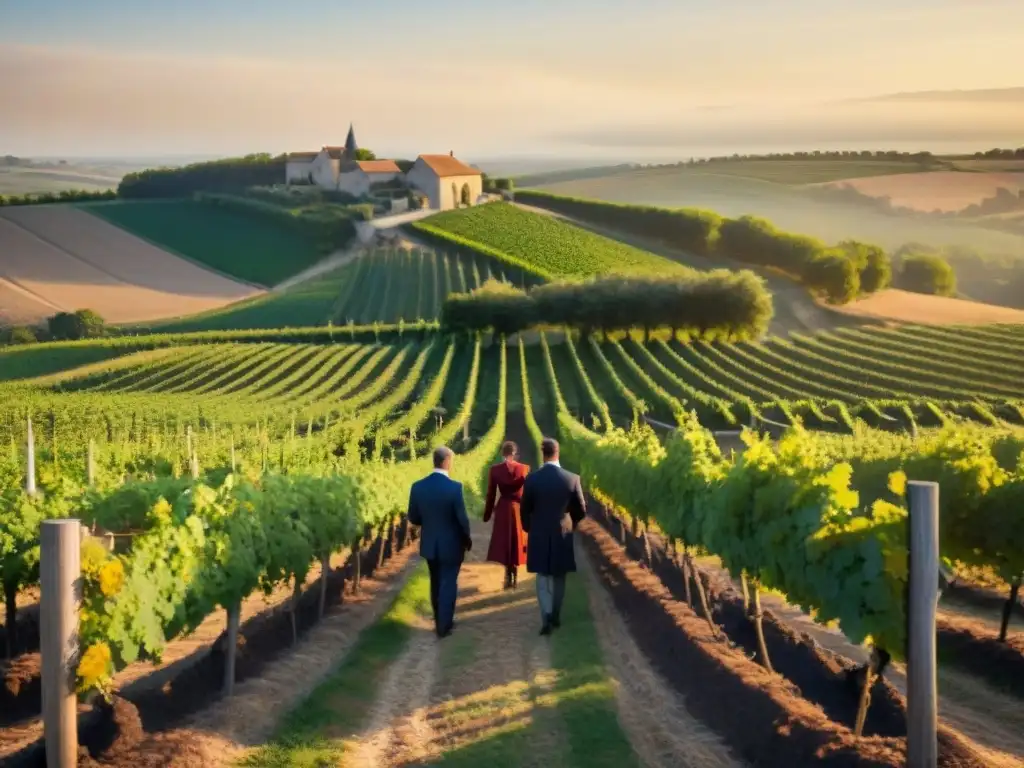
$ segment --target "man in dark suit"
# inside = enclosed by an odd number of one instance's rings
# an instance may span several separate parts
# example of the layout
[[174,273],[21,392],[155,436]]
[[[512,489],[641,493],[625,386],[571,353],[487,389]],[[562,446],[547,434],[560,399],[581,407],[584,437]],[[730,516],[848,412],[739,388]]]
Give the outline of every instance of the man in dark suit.
[[566,574],[576,571],[573,532],[586,513],[586,505],[579,476],[562,469],[559,463],[559,446],[556,440],[546,437],[541,444],[544,465],[529,475],[525,482],[521,507],[522,529],[528,533],[527,556],[527,571],[536,574],[537,592],[542,618],[541,635],[547,635],[560,626],[560,614],[565,592]]
[[433,452],[434,471],[412,485],[408,511],[408,522],[421,527],[420,555],[428,562],[431,598],[436,632],[440,638],[451,634],[454,624],[454,614],[458,588],[457,582],[465,552],[471,548],[472,543],[461,483],[451,480],[449,476],[454,453],[443,445]]

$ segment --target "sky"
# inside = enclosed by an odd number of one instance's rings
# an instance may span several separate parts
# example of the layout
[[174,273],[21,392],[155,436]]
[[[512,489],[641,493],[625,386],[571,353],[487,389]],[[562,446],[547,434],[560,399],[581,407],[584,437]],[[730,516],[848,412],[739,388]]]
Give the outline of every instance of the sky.
[[975,103],[942,96],[922,102],[848,102],[891,93],[1024,87],[1024,2],[1017,0],[791,0],[392,0],[175,0],[174,4],[133,0],[0,0],[0,153],[28,156],[163,156],[311,150],[342,142],[351,121],[361,145],[392,157],[453,150],[463,157],[545,156],[631,158],[777,149],[901,146],[949,151],[954,145],[1024,145],[1024,90]]

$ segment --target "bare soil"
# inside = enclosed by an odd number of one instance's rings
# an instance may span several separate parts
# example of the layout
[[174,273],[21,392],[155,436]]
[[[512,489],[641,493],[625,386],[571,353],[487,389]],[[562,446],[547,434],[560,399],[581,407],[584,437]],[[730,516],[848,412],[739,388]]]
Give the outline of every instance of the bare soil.
[[256,288],[215,273],[157,247],[71,205],[9,207],[0,214],[0,251],[5,255],[0,265],[0,304],[6,307],[10,298],[12,315],[16,314],[19,322],[39,322],[58,310],[93,309],[111,323],[143,322],[211,310],[260,293]]
[[903,207],[925,212],[938,210],[946,212],[958,211],[994,196],[999,188],[1006,188],[1015,193],[1024,187],[1024,173],[1006,172],[976,172],[934,171],[919,173],[910,173],[847,179],[829,183],[828,186],[851,186],[862,194],[878,198],[888,197],[894,206]]
[[894,289],[887,289],[860,300],[832,309],[836,313],[856,318],[888,322],[933,324],[940,325],[963,324],[1018,323],[1024,322],[1024,311],[967,300],[927,295]]

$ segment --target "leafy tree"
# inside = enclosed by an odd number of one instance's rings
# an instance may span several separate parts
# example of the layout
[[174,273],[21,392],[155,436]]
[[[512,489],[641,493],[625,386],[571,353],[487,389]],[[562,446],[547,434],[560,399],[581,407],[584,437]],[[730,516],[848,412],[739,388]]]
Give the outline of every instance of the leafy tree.
[[913,292],[943,296],[953,296],[956,292],[956,276],[954,270],[946,260],[937,255],[928,253],[907,255],[903,260],[899,277],[898,287]]
[[376,154],[371,150],[364,148],[358,148],[356,151],[356,155],[355,159],[358,161],[367,161],[376,160],[377,158]]
[[0,332],[0,343],[15,345],[20,345],[36,343],[39,340],[35,329],[27,326],[15,326]]
[[272,156],[266,153],[258,153],[239,158],[229,158],[213,161],[190,164],[182,167],[149,169],[125,175],[118,188],[119,196],[127,198],[160,198],[187,197],[198,191],[212,191],[225,192],[240,191],[248,187],[273,185],[284,181],[286,160],[284,155]]
[[49,336],[55,340],[73,340],[102,337],[105,332],[105,322],[94,310],[82,309],[73,313],[61,312],[48,319]]
[[890,258],[881,247],[853,240],[840,242],[837,248],[841,249],[856,266],[859,272],[860,292],[866,294],[873,293],[889,286],[892,279],[892,266]]
[[860,275],[857,264],[840,249],[823,253],[811,261],[806,273],[809,283],[822,290],[831,304],[842,304],[851,301],[859,295],[861,286]]

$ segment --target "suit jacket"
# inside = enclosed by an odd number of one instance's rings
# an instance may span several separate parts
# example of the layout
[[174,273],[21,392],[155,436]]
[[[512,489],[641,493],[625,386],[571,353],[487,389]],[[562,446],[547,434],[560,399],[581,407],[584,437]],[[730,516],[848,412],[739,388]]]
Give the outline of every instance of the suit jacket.
[[534,573],[557,576],[576,570],[573,542],[573,532],[586,513],[586,504],[579,476],[552,464],[546,464],[528,476],[524,486],[520,510],[523,529],[529,534],[527,548],[527,571]]
[[421,526],[420,554],[424,559],[446,562],[461,562],[470,539],[470,527],[464,501],[462,485],[437,472],[431,473],[411,486],[408,514],[409,523]]

